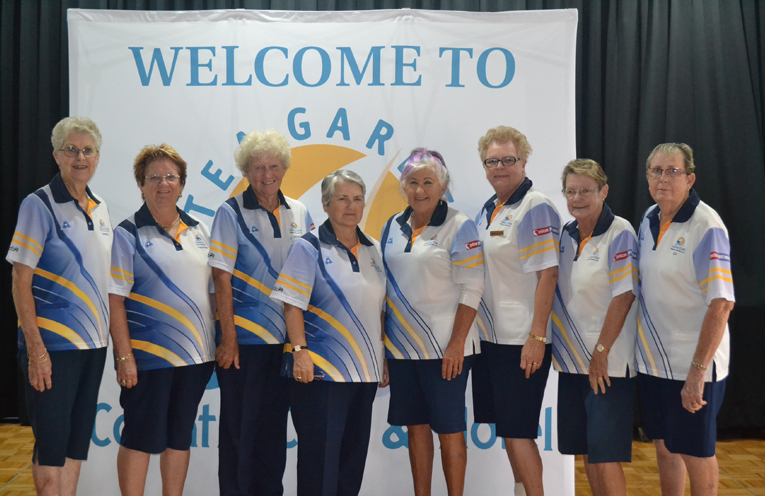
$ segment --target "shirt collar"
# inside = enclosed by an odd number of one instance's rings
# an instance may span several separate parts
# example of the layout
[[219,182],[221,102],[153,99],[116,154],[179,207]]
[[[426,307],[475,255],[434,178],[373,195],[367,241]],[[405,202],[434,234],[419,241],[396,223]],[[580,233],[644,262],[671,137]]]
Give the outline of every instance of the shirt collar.
[[[605,233],[610,227],[615,217],[608,206],[604,201],[602,210],[591,235],[591,237],[596,237]],[[571,238],[579,243],[578,221],[574,220],[566,225],[565,228]]]
[[[699,196],[693,188],[689,192],[689,196],[673,218],[671,222],[683,223],[688,221],[692,216],[700,201]],[[649,225],[652,231],[658,232],[660,228],[660,208],[656,207],[648,213]]]
[[[319,238],[322,243],[338,246],[342,244],[338,241],[333,228],[329,219],[327,219],[319,228]],[[357,225],[356,232],[360,243],[365,246],[373,246],[373,244],[360,229]]]
[[[137,229],[146,226],[159,226],[151,214],[146,203],[145,202],[135,214],[135,224]],[[196,226],[199,222],[190,217],[187,213],[177,207],[176,208],[183,223],[190,227]]]
[[[532,181],[527,177],[525,177],[522,183],[516,190],[501,206],[512,205],[522,200],[533,185]],[[498,197],[495,193],[484,205],[483,209],[487,217],[487,229],[489,224],[491,224],[491,217],[494,211],[497,207],[496,202]]]
[[[251,210],[260,208],[266,210],[259,203],[251,185],[249,185],[247,189],[243,193],[243,204],[244,208]],[[284,205],[287,209],[291,209],[290,208],[281,190],[279,190],[277,194],[279,205]]]
[[[439,202],[427,225],[430,226],[441,226],[445,222],[448,211],[448,204],[443,200],[439,200]],[[404,226],[408,226],[408,222],[413,213],[413,209],[411,207],[407,207],[403,213],[396,219],[402,229]]]
[[[75,201],[64,183],[60,173],[58,173],[49,183],[54,200],[58,203],[64,203],[72,201]],[[86,186],[86,193],[89,198],[93,200],[96,204],[100,204],[99,200],[95,198],[88,186]]]

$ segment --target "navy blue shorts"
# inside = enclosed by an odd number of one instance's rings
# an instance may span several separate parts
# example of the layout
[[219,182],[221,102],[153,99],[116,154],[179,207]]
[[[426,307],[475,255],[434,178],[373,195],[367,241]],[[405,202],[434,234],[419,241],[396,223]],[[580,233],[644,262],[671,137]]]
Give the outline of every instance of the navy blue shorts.
[[390,380],[390,396],[388,418],[388,423],[397,426],[422,425],[427,424],[438,434],[450,434],[465,431],[467,427],[465,415],[465,395],[467,378],[475,356],[468,356],[464,358],[462,374],[449,381],[442,378],[442,367],[443,363],[442,359],[424,360],[388,360],[388,368]]
[[496,433],[498,437],[514,439],[534,439],[538,437],[540,413],[552,359],[551,345],[546,346],[543,362],[538,370],[527,379],[524,370],[520,368],[521,345],[501,345],[483,341],[481,345],[482,353],[477,356],[472,379],[474,411],[474,419],[476,423],[492,423],[496,425]]
[[197,409],[214,369],[214,362],[207,362],[202,364],[138,371],[138,384],[130,389],[123,387],[120,396],[120,404],[124,411],[124,426],[121,436],[121,445],[127,448],[145,453],[158,454],[169,448],[180,451],[190,450],[192,432],[196,418]]
[[580,455],[588,455],[588,463],[631,462],[632,435],[634,403],[635,378],[610,378],[611,386],[606,386],[606,393],[594,394],[589,382],[589,375],[583,374],[560,373],[558,387],[557,423],[558,427],[558,447],[561,454]]
[[715,456],[716,430],[716,418],[723,400],[727,380],[705,383],[703,397],[707,404],[700,410],[695,413],[690,413],[682,407],[681,394],[685,381],[665,379],[638,373],[638,384],[644,427],[646,436],[653,440],[664,440],[665,445],[670,452],[704,458]]
[[52,388],[39,392],[30,386],[29,379],[27,350],[23,349],[18,351],[18,361],[25,380],[26,407],[35,438],[33,458],[39,465],[60,467],[64,466],[66,458],[86,461],[95,421],[98,395],[106,356],[106,347],[92,350],[49,351],[52,370]]

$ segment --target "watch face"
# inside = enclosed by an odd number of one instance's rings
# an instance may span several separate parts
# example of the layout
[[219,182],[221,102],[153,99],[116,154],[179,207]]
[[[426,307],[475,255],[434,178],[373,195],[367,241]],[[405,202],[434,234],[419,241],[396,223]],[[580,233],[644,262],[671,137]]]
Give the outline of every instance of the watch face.
[[601,344],[599,344],[601,343],[597,344],[596,349],[598,352],[604,352],[602,351],[606,348]]

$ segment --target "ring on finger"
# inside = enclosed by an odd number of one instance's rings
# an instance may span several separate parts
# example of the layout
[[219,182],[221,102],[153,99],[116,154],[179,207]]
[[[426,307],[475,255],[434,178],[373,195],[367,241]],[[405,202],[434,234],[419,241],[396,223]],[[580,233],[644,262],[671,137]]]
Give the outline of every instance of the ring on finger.
[[536,362],[532,362],[532,366],[534,366],[538,367],[540,365]]
[[120,383],[122,387],[123,385],[123,388],[126,384],[126,381],[124,380],[123,379]]

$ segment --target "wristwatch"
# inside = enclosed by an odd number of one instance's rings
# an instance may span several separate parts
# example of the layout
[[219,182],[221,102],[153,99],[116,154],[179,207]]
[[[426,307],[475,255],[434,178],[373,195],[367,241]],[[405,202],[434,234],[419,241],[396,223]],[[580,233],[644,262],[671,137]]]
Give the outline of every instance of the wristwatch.
[[603,344],[599,343],[596,346],[596,351],[602,353],[607,353],[611,350],[610,349],[605,347]]
[[529,337],[530,337],[545,344],[548,342],[547,338],[545,337],[538,336],[531,333],[529,333]]
[[308,350],[307,345],[296,345],[292,347],[293,351],[294,352],[298,352],[302,350]]

